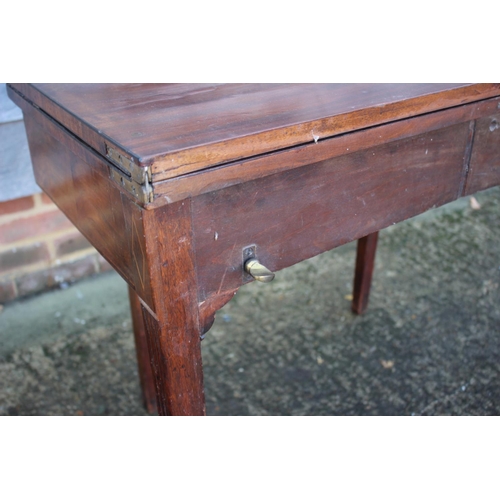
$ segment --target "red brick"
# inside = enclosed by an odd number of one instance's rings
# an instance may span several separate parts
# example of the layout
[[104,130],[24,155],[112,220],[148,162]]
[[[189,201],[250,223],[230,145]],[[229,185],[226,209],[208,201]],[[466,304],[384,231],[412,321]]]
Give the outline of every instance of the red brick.
[[3,202],[0,202],[0,215],[10,214],[23,211],[28,210],[34,207],[34,201],[32,195],[27,197],[19,198]]
[[63,236],[55,240],[56,256],[62,256],[67,255],[72,253],[92,247],[92,246],[88,241],[82,234],[78,232],[74,232]]
[[48,269],[48,286],[51,287],[60,285],[62,283],[71,283],[77,280],[91,275],[96,273],[96,267],[95,256],[91,255],[82,259],[79,259],[73,262],[63,264],[54,268]]
[[50,211],[41,213],[28,217],[15,220],[0,226],[0,243],[10,243],[24,239],[45,235],[48,233],[73,227],[71,223],[60,210],[52,210]]
[[13,281],[7,281],[3,282],[0,282],[0,303],[5,303],[14,300],[17,296],[15,287]]
[[18,296],[22,297],[36,293],[44,290],[48,288],[47,283],[47,270],[43,270],[41,271],[33,272],[20,277],[16,279],[16,283],[18,291]]
[[43,191],[41,194],[41,199],[43,204],[49,204],[53,205],[54,204],[50,197],[45,193]]
[[49,252],[45,243],[37,243],[37,244],[6,250],[0,253],[0,273],[4,273],[21,267],[43,261],[49,261]]
[[19,297],[24,297],[45,290],[58,287],[66,283],[71,283],[85,277],[90,276],[96,273],[96,269],[95,256],[90,256],[70,263],[66,263],[56,267],[24,275],[16,279],[16,283]]
[[103,255],[98,254],[97,259],[99,267],[100,272],[105,272],[110,271],[114,269],[105,258],[101,256]]

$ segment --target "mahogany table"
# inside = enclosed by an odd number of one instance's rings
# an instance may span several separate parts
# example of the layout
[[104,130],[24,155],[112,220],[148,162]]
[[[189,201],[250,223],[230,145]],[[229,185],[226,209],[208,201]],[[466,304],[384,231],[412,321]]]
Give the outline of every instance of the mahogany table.
[[172,84],[168,85],[120,84],[12,84],[7,87],[10,97],[23,109],[36,180],[40,186],[129,284],[141,381],[147,407],[164,415],[200,415],[205,413],[200,342],[214,320],[214,314],[246,283],[252,280],[271,281],[274,272],[358,238],[353,311],[362,313],[367,303],[378,230],[465,195],[500,184],[500,84]]

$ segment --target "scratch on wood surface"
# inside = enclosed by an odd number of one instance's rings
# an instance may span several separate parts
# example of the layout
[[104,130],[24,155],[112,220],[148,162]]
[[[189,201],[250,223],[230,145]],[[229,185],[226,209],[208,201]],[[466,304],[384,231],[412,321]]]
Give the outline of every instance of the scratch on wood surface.
[[[228,270],[228,266],[226,266],[226,267],[221,280],[217,293],[218,294],[219,294],[222,288],[223,283]],[[232,256],[234,252],[234,250],[236,246],[236,242],[235,242],[232,249],[230,254],[229,261],[230,263],[232,260]]]
[[138,297],[141,304],[149,313],[156,321],[159,321],[159,319],[155,312],[151,309],[147,303],[139,296]]
[[[144,271],[144,269],[141,271],[137,258],[135,250],[135,246],[134,245],[132,252],[134,260],[134,261],[141,284],[142,290],[145,288],[143,279],[142,274]],[[134,232],[136,235],[139,242],[140,240],[140,236],[136,226],[136,222],[135,219],[132,219],[133,229],[134,227]],[[140,245],[141,252],[143,259],[143,266],[144,264],[144,256],[142,253],[142,248]]]
[[221,289],[222,289],[222,287],[225,277],[227,273],[227,268],[228,270],[227,266],[223,274],[218,291],[217,290],[217,294],[219,294]]

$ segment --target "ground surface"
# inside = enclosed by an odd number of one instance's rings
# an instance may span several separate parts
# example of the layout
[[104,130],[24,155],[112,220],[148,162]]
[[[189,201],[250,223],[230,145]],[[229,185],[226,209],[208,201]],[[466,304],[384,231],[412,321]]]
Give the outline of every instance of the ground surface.
[[[278,273],[272,284],[253,283],[242,288],[231,302],[218,313],[215,324],[202,343],[208,415],[500,415],[500,189],[496,188],[477,195],[481,208],[472,211],[468,198],[381,231],[369,309],[362,317],[349,312],[356,244],[346,245]],[[69,287],[5,306],[0,313],[0,415],[145,415],[141,402],[126,286],[116,274],[108,273]]]

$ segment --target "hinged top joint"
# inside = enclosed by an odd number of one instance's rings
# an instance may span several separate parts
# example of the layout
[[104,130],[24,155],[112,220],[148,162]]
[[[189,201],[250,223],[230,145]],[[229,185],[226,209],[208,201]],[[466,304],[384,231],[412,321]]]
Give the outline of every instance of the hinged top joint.
[[153,201],[153,191],[151,181],[152,178],[150,166],[139,166],[130,158],[106,144],[106,156],[111,163],[119,169],[121,173],[125,174],[126,178],[116,172],[111,172],[111,178],[116,181],[136,198],[143,203],[148,203]]

